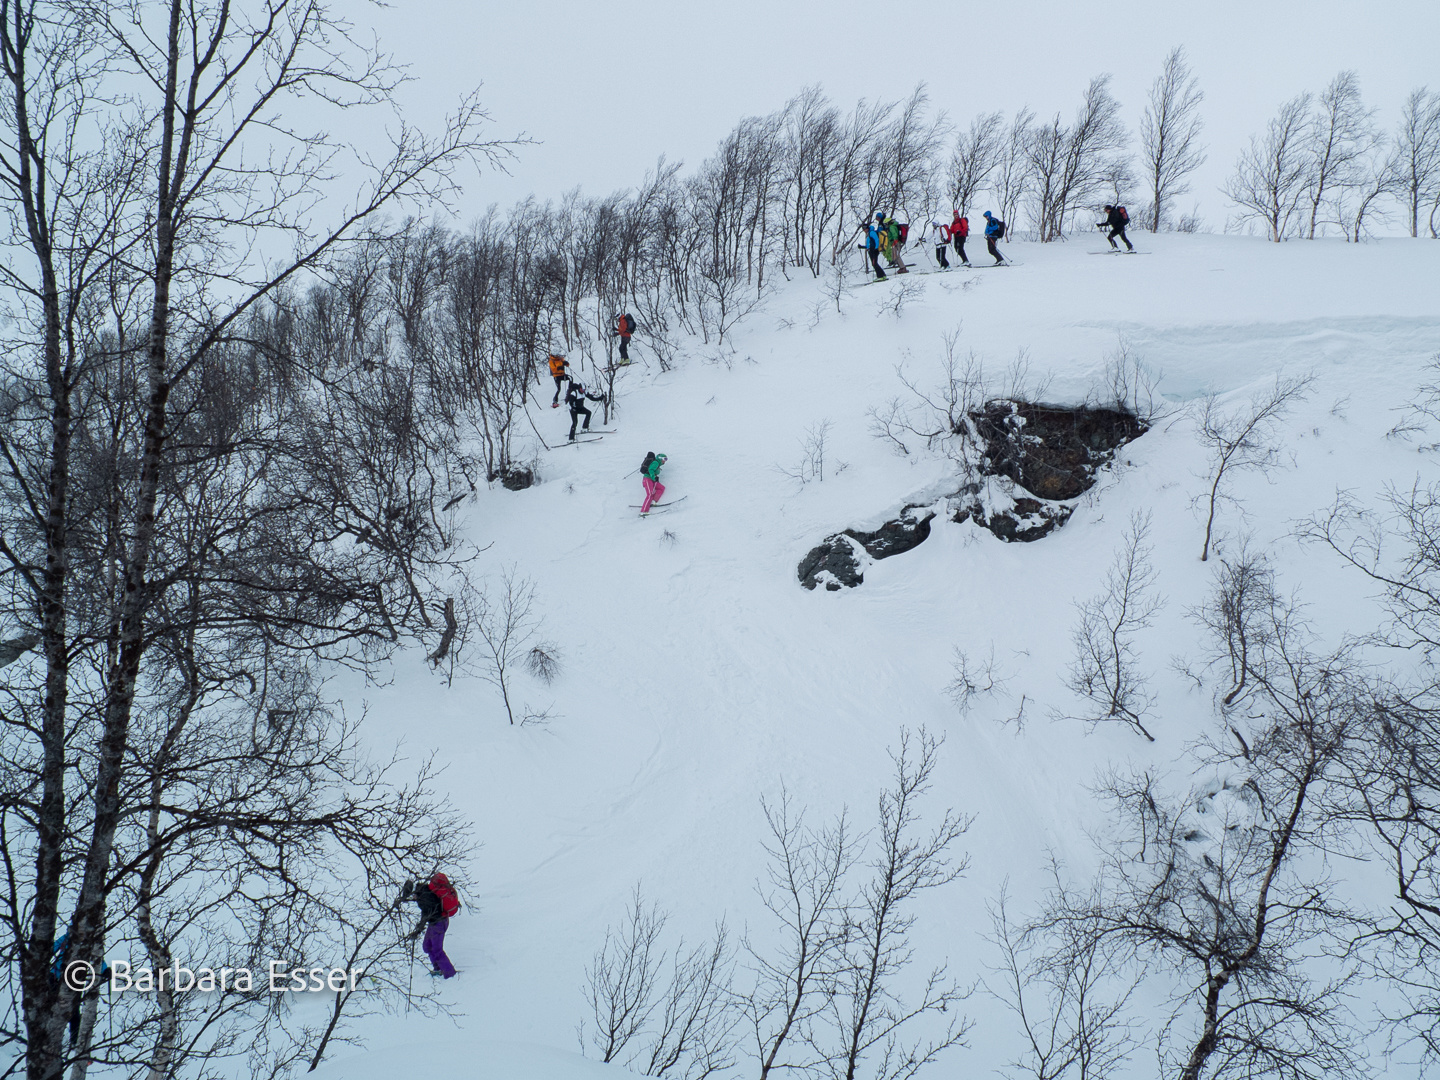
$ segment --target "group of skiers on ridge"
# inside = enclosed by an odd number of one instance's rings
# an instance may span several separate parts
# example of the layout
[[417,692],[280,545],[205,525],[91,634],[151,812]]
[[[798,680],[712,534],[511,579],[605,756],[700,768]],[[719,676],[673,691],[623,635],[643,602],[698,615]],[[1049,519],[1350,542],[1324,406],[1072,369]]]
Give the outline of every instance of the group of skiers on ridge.
[[[877,280],[888,277],[878,261],[883,254],[897,275],[910,272],[900,254],[908,238],[908,225],[883,212],[876,212],[873,220],[865,224],[865,240],[861,247],[866,252]],[[937,262],[941,270],[952,269],[946,253],[952,245],[963,266],[971,266],[964,248],[970,229],[969,218],[956,209],[949,224],[933,218],[928,222],[921,242],[933,245]],[[1125,207],[1106,204],[1103,209],[1107,217],[1098,227],[1111,229],[1107,238],[1113,249],[1118,250],[1117,236],[1131,253],[1135,250],[1125,234],[1130,219]],[[985,221],[984,234],[988,252],[999,266],[1008,262],[998,249],[997,242],[1006,237],[1007,224],[987,210],[984,214]]]

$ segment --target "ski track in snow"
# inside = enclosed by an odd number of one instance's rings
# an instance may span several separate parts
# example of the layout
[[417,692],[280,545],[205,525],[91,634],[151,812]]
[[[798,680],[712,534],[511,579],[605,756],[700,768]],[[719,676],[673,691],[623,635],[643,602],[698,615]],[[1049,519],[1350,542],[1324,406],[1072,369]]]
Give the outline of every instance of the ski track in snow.
[[[896,364],[924,387],[938,378],[943,333],[956,327],[996,378],[1022,348],[1035,374],[1052,374],[1047,400],[1081,401],[1121,336],[1163,379],[1161,390],[1177,406],[1210,389],[1240,401],[1279,375],[1315,371],[1318,385],[1285,423],[1293,468],[1237,478],[1238,505],[1221,509],[1222,546],[1244,528],[1276,551],[1283,589],[1299,588],[1322,632],[1333,635],[1374,622],[1373,591],[1322,551],[1292,541],[1293,524],[1347,489],[1369,501],[1387,480],[1405,486],[1437,465],[1408,442],[1386,438],[1440,346],[1440,244],[1404,241],[1269,244],[1244,237],[1142,235],[1152,259],[1092,261],[1084,244],[1012,245],[1024,264],[1006,275],[967,275],[968,289],[927,281],[896,318],[884,289],[855,289],[840,316],[803,271],[735,332],[728,366],[697,342],[669,374],[639,362],[620,376],[616,432],[584,454],[542,456],[540,485],[528,491],[487,490],[458,508],[489,569],[512,564],[537,581],[547,637],[561,646],[564,670],[550,689],[518,677],[518,698],[556,711],[546,728],[512,728],[489,685],[461,675],[447,688],[416,654],[398,661],[386,686],[334,681],[350,707],[369,702],[369,737],[380,748],[403,739],[414,757],[435,748],[450,765],[442,780],[484,844],[461,881],[467,903],[446,944],[463,975],[447,988],[463,1014],[456,1023],[407,1015],[365,1021],[371,1052],[339,1047],[316,1077],[377,1078],[403,1071],[514,1079],[618,1075],[573,1056],[584,968],[638,880],[691,940],[725,915],[733,930],[767,936],[753,884],[763,871],[761,797],[776,798],[782,782],[817,821],[847,806],[857,825],[868,826],[901,724],[946,735],[930,812],[949,806],[974,815],[966,877],[918,906],[919,967],[946,958],[965,981],[986,973],[986,905],[1008,879],[1017,914],[1033,909],[1051,851],[1081,878],[1096,860],[1088,832],[1103,823],[1088,787],[1107,766],[1147,768],[1197,786],[1220,782],[1180,763],[1187,743],[1214,724],[1208,700],[1171,667],[1172,656],[1193,654],[1199,637],[1184,614],[1206,596],[1212,572],[1198,561],[1205,458],[1182,412],[1130,445],[1062,529],[1034,544],[1006,545],[972,526],[939,520],[917,550],[869,566],[861,588],[834,593],[800,589],[795,565],[810,547],[838,528],[875,526],[908,502],[929,502],[955,487],[947,463],[916,445],[903,457],[869,435],[866,411],[901,393]],[[1074,603],[1096,592],[1133,511],[1148,510],[1165,608],[1141,645],[1158,698],[1152,747],[1126,728],[1055,719],[1078,705],[1064,687]],[[954,1051],[936,1075],[991,1075],[1012,1053],[1014,1023],[994,1001],[975,994],[964,1008],[978,1022],[968,1049]],[[954,646],[982,658],[992,645],[1011,692],[959,716],[944,696]],[[666,495],[689,495],[686,514],[647,528],[633,519],[645,451],[667,452]],[[825,481],[801,487],[778,470],[798,463],[805,429],[832,420]],[[570,418],[548,410],[535,421],[547,439],[562,438]],[[1028,722],[1020,733],[1001,723],[1025,692]],[[1136,1055],[1134,1076],[1153,1074],[1149,1051]]]

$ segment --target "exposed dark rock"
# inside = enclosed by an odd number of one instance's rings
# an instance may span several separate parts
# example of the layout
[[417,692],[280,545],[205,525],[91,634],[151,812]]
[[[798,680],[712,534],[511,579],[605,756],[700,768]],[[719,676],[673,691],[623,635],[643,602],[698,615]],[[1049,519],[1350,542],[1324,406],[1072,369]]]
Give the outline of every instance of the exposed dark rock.
[[985,464],[981,470],[987,475],[1007,477],[1037,497],[1051,501],[1074,499],[1094,484],[1096,469],[1111,460],[1115,449],[1144,433],[1146,425],[1132,413],[1114,408],[1083,406],[1061,406],[1007,399],[992,401],[970,416],[984,444]]
[[537,481],[534,471],[526,466],[513,466],[508,470],[500,475],[502,486],[509,490],[516,491],[527,489]]
[[799,565],[798,573],[802,586],[812,590],[823,581],[828,591],[837,591],[842,587],[854,587],[864,582],[864,577],[853,547],[843,533],[833,535],[811,550]]
[[930,535],[930,521],[935,516],[933,511],[929,511],[919,518],[913,516],[914,511],[928,508],[908,506],[903,509],[900,517],[885,523],[877,530],[868,533],[846,528],[842,534],[857,540],[874,559],[882,559],[910,550],[922,543]]
[[[879,560],[910,550],[928,538],[934,511],[924,507],[906,506],[899,517],[870,532],[848,529],[832,535],[808,553],[798,566],[798,575],[803,586],[812,590],[823,581],[828,591],[837,591],[842,587],[854,587],[864,582],[863,572],[852,541],[859,544],[872,559]],[[915,511],[925,511],[922,516],[916,516]]]
[[[1097,470],[1112,460],[1116,449],[1144,433],[1147,425],[1130,411],[1105,407],[1055,405],[1002,398],[969,415],[982,444],[980,475],[1003,480],[995,485],[968,484],[946,499],[945,510],[951,522],[973,521],[1005,542],[1029,542],[1039,539],[1065,523],[1074,511],[1074,500],[1095,484]],[[862,564],[850,540],[857,541],[872,558],[879,559],[910,550],[928,537],[935,510],[909,505],[898,518],[870,533],[846,528],[810,551],[799,567],[800,582],[811,590],[823,580],[830,591],[863,583]],[[923,517],[916,517],[915,510],[927,509]]]
[[984,509],[978,502],[959,512],[954,519],[958,521],[970,518],[1005,542],[1030,542],[1039,539],[1065,523],[1073,511],[1073,506],[1062,503],[1051,503],[1023,497],[1014,500],[1013,506],[1007,509],[995,509],[987,516]]

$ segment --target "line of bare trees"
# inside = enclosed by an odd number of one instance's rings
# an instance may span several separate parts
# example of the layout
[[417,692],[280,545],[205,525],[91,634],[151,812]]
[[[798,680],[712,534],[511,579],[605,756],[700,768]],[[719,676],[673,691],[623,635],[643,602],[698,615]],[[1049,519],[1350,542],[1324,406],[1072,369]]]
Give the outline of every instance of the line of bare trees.
[[1253,136],[1223,191],[1239,210],[1239,221],[1260,221],[1270,239],[1314,238],[1332,227],[1352,241],[1360,241],[1372,224],[1399,210],[1410,235],[1417,238],[1425,228],[1431,237],[1440,237],[1440,93],[1421,86],[1407,96],[1397,128],[1387,133],[1376,120],[1376,111],[1365,104],[1356,73],[1348,70],[1338,73],[1318,96],[1306,91],[1283,104],[1261,135]]

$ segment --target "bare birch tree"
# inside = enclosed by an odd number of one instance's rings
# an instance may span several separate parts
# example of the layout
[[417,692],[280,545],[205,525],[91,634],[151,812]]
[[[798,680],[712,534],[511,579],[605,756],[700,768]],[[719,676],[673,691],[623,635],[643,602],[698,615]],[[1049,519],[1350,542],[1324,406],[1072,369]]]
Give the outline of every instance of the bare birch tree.
[[1418,238],[1421,210],[1426,204],[1440,200],[1440,93],[1421,86],[1407,96],[1396,138],[1399,157],[1399,183],[1410,235]]
[[857,857],[848,822],[842,814],[835,822],[818,830],[809,828],[787,792],[783,792],[777,804],[761,803],[770,835],[764,847],[768,858],[765,881],[756,887],[763,905],[771,915],[780,940],[773,949],[748,936],[743,945],[751,960],[753,985],[741,993],[739,1006],[752,1039],[759,1078],[816,1068],[822,1063],[807,1037],[817,1019],[823,1017],[847,969],[846,947],[852,933],[845,893],[846,877]]
[[951,209],[967,217],[972,211],[972,205],[979,192],[987,187],[1000,160],[1004,143],[1005,124],[1002,113],[995,112],[976,116],[965,130],[958,132],[948,168],[946,191]]
[[1252,136],[1250,143],[1237,162],[1235,171],[1223,188],[1224,194],[1241,209],[1240,219],[1257,218],[1264,222],[1269,239],[1278,243],[1298,227],[1298,211],[1306,194],[1311,165],[1308,136],[1310,131],[1312,95],[1305,93],[1285,103],[1269,123],[1264,138]]
[[[870,873],[854,904],[845,965],[828,1003],[828,1025],[809,1036],[831,1077],[854,1080],[861,1070],[878,1080],[907,1080],[950,1048],[962,1044],[970,1024],[951,1012],[969,994],[938,964],[927,973],[918,1001],[904,998],[895,984],[914,959],[911,932],[914,926],[913,902],[921,892],[951,883],[967,870],[968,859],[952,856],[950,848],[967,830],[971,821],[947,809],[929,833],[920,833],[920,800],[931,787],[940,741],[923,730],[913,735],[902,729],[899,748],[890,753],[895,770],[892,783],[879,797],[876,849],[869,863]],[[934,1036],[909,1035],[919,1020],[947,1016]]]
[[1032,130],[1029,145],[1029,167],[1034,183],[1033,196],[1037,229],[1042,243],[1063,239],[1067,220],[1080,208],[1091,204],[1113,175],[1117,160],[1122,159],[1129,136],[1119,116],[1119,104],[1109,90],[1110,75],[1093,77],[1071,124],[1065,126],[1058,111],[1051,121]]
[[1189,190],[1187,178],[1208,159],[1200,139],[1204,121],[1198,110],[1204,97],[1186,59],[1183,47],[1177,46],[1167,56],[1161,73],[1152,85],[1141,120],[1140,129],[1145,173],[1151,189],[1151,232],[1160,232],[1166,210],[1172,201]]
[[1356,74],[1352,71],[1342,71],[1335,76],[1318,98],[1309,133],[1309,161],[1305,184],[1309,213],[1307,237],[1314,240],[1322,211],[1328,200],[1333,203],[1343,190],[1357,183],[1357,171],[1364,156],[1373,148],[1377,135],[1373,121],[1373,112],[1364,107]]

